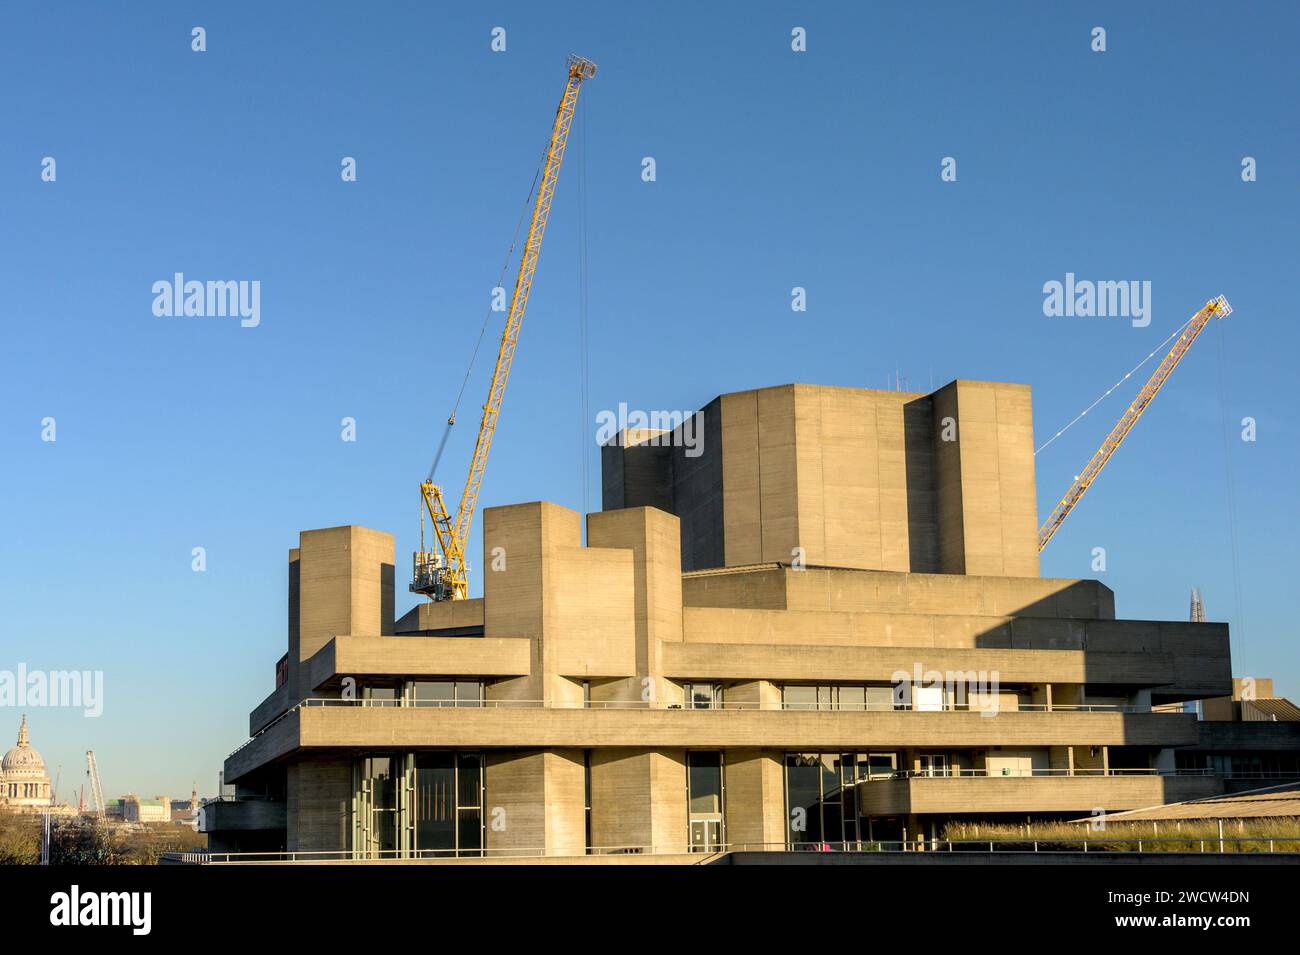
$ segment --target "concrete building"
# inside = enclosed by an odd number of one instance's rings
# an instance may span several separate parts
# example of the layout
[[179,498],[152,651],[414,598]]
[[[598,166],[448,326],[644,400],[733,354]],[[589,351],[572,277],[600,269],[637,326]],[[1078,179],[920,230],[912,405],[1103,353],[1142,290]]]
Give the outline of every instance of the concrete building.
[[1274,695],[1273,680],[1266,678],[1233,678],[1231,694],[1202,701],[1197,745],[1177,752],[1177,766],[1183,769],[1204,771],[1225,778],[1228,793],[1240,792],[1279,781],[1300,779],[1300,709],[1288,699]]
[[118,812],[111,815],[119,816],[124,823],[160,823],[169,822],[171,818],[171,805],[168,797],[160,796],[153,799],[143,799],[132,792],[117,800]]
[[204,823],[213,851],[290,851],[356,858],[681,853],[724,847],[831,848],[931,836],[949,819],[1068,818],[1211,796],[1225,791],[1225,776],[1206,766],[1180,766],[1178,752],[1203,745],[1197,717],[1182,705],[1233,691],[1226,624],[1115,619],[1113,592],[1097,581],[1039,577],[1030,392],[1022,385],[956,381],[929,395],[794,385],[720,396],[687,423],[703,440],[686,442],[680,433],[640,430],[602,448],[603,511],[583,516],[547,501],[489,508],[483,514],[482,598],[420,605],[396,620],[394,539],[358,525],[304,531],[288,556],[288,652],[274,691],[250,713],[249,740],[224,761],[237,796],[204,804]]

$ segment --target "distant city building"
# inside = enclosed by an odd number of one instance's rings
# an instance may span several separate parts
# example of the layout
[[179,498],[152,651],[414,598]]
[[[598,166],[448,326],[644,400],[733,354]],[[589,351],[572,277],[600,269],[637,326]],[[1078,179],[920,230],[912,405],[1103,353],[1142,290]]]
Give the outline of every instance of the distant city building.
[[6,753],[0,766],[0,805],[15,811],[45,811],[53,805],[52,788],[42,755],[30,744],[26,715],[21,718],[16,745]]
[[118,803],[122,820],[129,823],[152,823],[169,822],[171,818],[171,810],[170,801],[167,797],[159,796],[153,799],[141,799],[137,794],[126,794]]
[[200,803],[196,787],[193,787],[188,801],[179,799],[171,800],[171,806],[170,821],[180,824],[192,824],[198,813]]

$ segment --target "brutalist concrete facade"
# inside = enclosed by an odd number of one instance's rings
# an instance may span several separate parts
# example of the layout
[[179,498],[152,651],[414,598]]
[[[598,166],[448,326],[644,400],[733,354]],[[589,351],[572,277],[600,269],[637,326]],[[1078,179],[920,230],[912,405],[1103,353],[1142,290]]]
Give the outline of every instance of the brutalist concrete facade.
[[641,432],[602,449],[604,511],[583,516],[546,501],[485,509],[481,598],[420,606],[393,620],[395,550],[390,535],[354,526],[306,531],[289,555],[289,650],[283,683],[250,714],[250,740],[225,761],[225,777],[240,793],[210,834],[213,850],[294,852],[305,858],[417,858],[638,854],[659,857],[731,847],[833,848],[931,837],[950,819],[1063,818],[1221,793],[1223,774],[1180,767],[1177,753],[1204,744],[1195,714],[1181,712],[1183,702],[1232,694],[1228,633],[1224,624],[1117,620],[1112,592],[1097,581],[1038,577],[1030,395],[1026,386],[959,381],[928,395],[795,385],[720,396],[700,411],[698,455],[666,435]]

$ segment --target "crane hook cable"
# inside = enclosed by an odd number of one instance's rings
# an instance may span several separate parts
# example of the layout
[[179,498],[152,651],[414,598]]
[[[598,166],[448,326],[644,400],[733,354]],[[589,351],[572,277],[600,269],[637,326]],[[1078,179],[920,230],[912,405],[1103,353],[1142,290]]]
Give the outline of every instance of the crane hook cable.
[[1227,411],[1227,393],[1226,389],[1227,363],[1225,337],[1221,327],[1218,334],[1219,350],[1218,374],[1219,382],[1219,399],[1224,448],[1225,482],[1226,486],[1225,501],[1230,541],[1230,549],[1238,636],[1234,642],[1240,647],[1247,632],[1245,613],[1245,604],[1241,581],[1238,536],[1235,503],[1235,492]]
[[[437,467],[445,450],[451,429],[455,423],[459,405],[462,399],[489,323],[491,319],[492,310],[490,302],[484,319],[463,380],[445,426],[444,431],[425,481],[431,482]],[[509,249],[498,278],[497,287],[502,287],[513,257],[523,222],[526,217],[546,159],[547,149],[543,148],[533,181],[523,205]]]
[[1196,315],[1185,322],[1140,362],[1073,419],[1058,431],[1034,452],[1035,456],[1053,443],[1075,424],[1085,416],[1141,368],[1190,325]]
[[582,513],[586,514],[590,504],[589,471],[586,442],[588,425],[590,376],[589,367],[588,274],[588,211],[587,156],[588,126],[586,99],[578,103],[579,166],[578,185],[578,228],[579,266],[578,285],[580,392],[581,424],[580,428],[579,461],[582,471]]

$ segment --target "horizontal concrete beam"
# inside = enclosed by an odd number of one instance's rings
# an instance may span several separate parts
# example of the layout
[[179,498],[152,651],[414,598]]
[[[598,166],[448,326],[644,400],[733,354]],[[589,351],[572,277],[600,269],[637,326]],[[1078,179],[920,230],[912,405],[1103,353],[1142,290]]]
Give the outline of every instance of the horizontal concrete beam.
[[282,801],[268,800],[211,801],[203,807],[203,833],[277,829],[284,829],[286,825],[286,804]]
[[1198,749],[1223,752],[1240,751],[1300,751],[1300,722],[1242,721],[1237,722],[1219,721],[1203,721],[1198,724],[1199,736]]
[[254,736],[289,708],[288,687],[287,683],[281,685],[274,691],[250,713],[249,724],[249,736]]
[[405,636],[373,637],[344,635],[335,637],[311,658],[309,684],[314,690],[345,676],[391,675],[396,676],[469,676],[504,677],[529,675],[531,667],[531,641],[525,638],[497,637],[425,637]]
[[1068,650],[1029,650],[816,646],[662,642],[664,675],[677,679],[868,682],[889,681],[898,670],[911,674],[918,663],[927,671],[996,673],[1000,683],[1109,683],[1152,686],[1173,682],[1175,674],[1173,655],[1160,653],[1097,654]]
[[233,784],[249,773],[297,749],[300,741],[299,726],[300,710],[292,710],[249,741],[225,759],[223,781],[228,784]]
[[814,647],[899,648],[918,654],[944,650],[1004,650],[1008,663],[1027,651],[1072,651],[1084,654],[1085,682],[1159,686],[1161,696],[1189,698],[1231,694],[1231,668],[1227,624],[1148,621],[1027,618],[935,614],[752,610],[688,607],[683,610],[684,639],[687,644],[725,644],[744,647],[761,645],[801,650]]
[[859,808],[863,815],[884,815],[946,813],[967,814],[1069,812],[1086,816],[1096,809],[1118,811],[1216,795],[1222,792],[1222,780],[1216,777],[1176,776],[1075,776],[991,777],[932,777],[868,781],[858,785]]
[[915,573],[891,571],[812,567],[797,571],[788,566],[771,563],[688,572],[683,575],[683,599],[687,607],[714,608],[759,608],[776,610],[924,614],[944,614],[954,607],[968,608],[972,613],[985,616],[1084,619],[1114,619],[1114,596],[1108,587],[1095,580]]
[[850,750],[870,748],[1084,745],[1179,746],[1196,742],[1196,718],[1188,714],[1154,714],[1004,712],[991,717],[959,712],[829,712],[726,710],[603,710],[544,708],[385,708],[324,706],[300,708],[226,761],[228,781],[298,748],[333,749],[460,747],[503,748],[720,748],[757,747],[792,750]]

